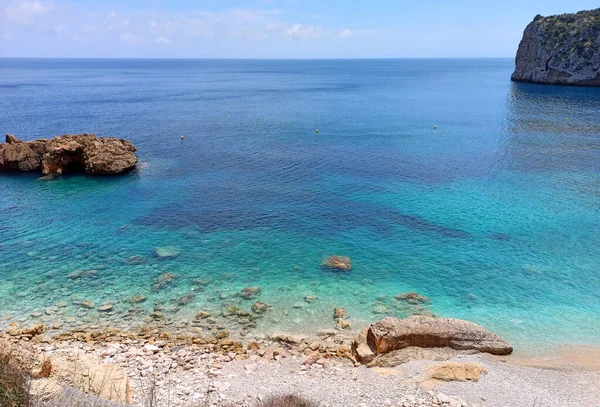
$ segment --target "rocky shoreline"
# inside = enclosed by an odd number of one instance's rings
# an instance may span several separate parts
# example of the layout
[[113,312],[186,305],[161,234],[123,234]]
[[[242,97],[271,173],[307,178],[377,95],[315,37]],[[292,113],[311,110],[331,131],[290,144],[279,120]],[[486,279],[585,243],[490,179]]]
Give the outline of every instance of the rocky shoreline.
[[[60,383],[65,383],[110,400],[127,403],[136,401],[133,378],[137,378],[137,402],[143,392],[143,382],[148,379],[163,381],[176,376],[176,393],[181,400],[173,405],[183,405],[191,399],[197,402],[202,393],[191,394],[192,389],[203,388],[197,384],[189,384],[199,375],[204,378],[205,395],[212,401],[208,405],[221,406],[226,401],[219,394],[218,385],[205,383],[220,377],[225,363],[247,361],[245,372],[252,373],[256,363],[273,362],[289,359],[298,363],[298,374],[319,374],[331,369],[360,367],[365,364],[373,367],[393,364],[400,360],[406,361],[423,358],[422,348],[428,348],[427,357],[442,360],[462,354],[472,354],[482,350],[498,354],[509,354],[513,349],[502,338],[473,323],[450,319],[417,316],[404,319],[388,318],[372,325],[355,338],[346,335],[342,329],[331,329],[318,332],[314,336],[282,334],[261,335],[246,343],[231,338],[228,330],[220,330],[215,335],[203,336],[193,332],[175,334],[157,329],[142,328],[139,332],[125,332],[114,329],[101,331],[76,330],[49,337],[42,323],[22,329],[15,325],[0,337],[4,348],[26,346],[38,362],[34,369],[34,378],[53,380],[49,384],[43,381],[38,385],[41,398],[51,399],[56,396]],[[410,400],[404,400],[398,405],[417,406],[451,405],[462,406],[462,401],[412,389]],[[100,375],[110,382],[101,385],[89,375]],[[234,405],[254,405],[257,399],[237,401]],[[87,372],[74,372],[76,363],[86,365]],[[115,366],[109,375],[106,371],[105,361]],[[458,366],[460,376],[465,366]],[[109,390],[96,391],[100,387]]]
[[65,135],[59,136],[52,139],[39,139],[27,142],[23,142],[13,135],[7,134],[5,143],[0,144],[0,171],[40,171],[45,175],[60,175],[71,172],[84,172],[94,175],[112,175],[124,173],[134,168],[137,164],[136,149],[133,144],[123,139],[97,137],[93,134]]
[[[505,365],[511,356],[494,356],[477,350],[486,350],[505,355],[513,350],[502,338],[468,321],[416,316],[405,319],[388,318],[373,324],[355,339],[338,329],[325,330],[311,335],[276,334],[259,336],[245,343],[232,339],[225,330],[214,336],[202,336],[194,332],[174,334],[166,331],[144,328],[138,332],[77,330],[53,336],[48,335],[42,323],[26,328],[15,327],[0,336],[0,353],[12,350],[27,354],[33,361],[33,394],[49,406],[57,406],[61,397],[73,397],[72,389],[118,403],[145,404],[150,390],[158,405],[189,407],[190,403],[204,406],[255,406],[269,395],[288,393],[303,395],[323,406],[468,407],[503,407],[498,401],[507,398],[493,386],[514,386],[511,380],[554,381],[558,373],[563,380],[598,380],[598,371],[586,373],[538,369]],[[541,406],[586,406],[577,401],[562,402],[568,387],[555,395],[547,395]],[[362,360],[360,347],[375,347],[376,357],[369,362]],[[532,396],[522,397],[523,403],[511,402],[511,407],[531,407],[531,397],[539,397],[541,386]],[[583,399],[596,396],[592,391],[582,395]],[[473,390],[481,387],[484,394]]]

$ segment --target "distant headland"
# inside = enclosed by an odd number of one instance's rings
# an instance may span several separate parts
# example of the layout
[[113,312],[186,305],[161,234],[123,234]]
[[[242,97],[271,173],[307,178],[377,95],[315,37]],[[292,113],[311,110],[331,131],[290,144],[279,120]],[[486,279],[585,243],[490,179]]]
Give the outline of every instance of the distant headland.
[[600,9],[586,11],[581,11],[575,14],[566,14],[544,17],[538,15],[525,29],[516,57],[516,68],[511,78],[514,81],[532,82],[546,84],[589,86],[600,86]]
[[120,174],[130,170],[136,166],[138,160],[135,154],[136,148],[133,144],[123,139],[97,137],[93,134],[67,135],[58,136],[52,139],[39,139],[27,142],[23,142],[13,135],[6,134],[6,143],[0,144],[0,171],[40,171],[45,175],[58,175],[71,172],[84,172],[95,175],[111,175]]

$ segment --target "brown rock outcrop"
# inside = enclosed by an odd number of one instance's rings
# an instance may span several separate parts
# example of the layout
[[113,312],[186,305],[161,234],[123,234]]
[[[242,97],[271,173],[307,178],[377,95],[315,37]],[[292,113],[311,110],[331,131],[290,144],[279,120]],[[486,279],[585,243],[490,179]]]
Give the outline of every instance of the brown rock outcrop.
[[84,171],[89,174],[105,175],[118,174],[125,172],[133,168],[137,164],[136,149],[134,145],[123,139],[117,139],[113,137],[102,138],[92,134],[82,134],[80,135],[62,135],[50,140],[42,139],[27,142],[23,142],[12,135],[6,135],[6,143],[0,145],[0,170],[40,171],[45,175],[59,175],[67,172]]
[[472,350],[499,355],[510,354],[513,349],[509,343],[499,336],[472,322],[447,318],[437,318],[425,316],[413,316],[405,319],[400,319],[388,317],[381,321],[373,324],[355,339],[353,349],[358,359],[363,363],[368,363],[372,361],[379,355],[413,346],[425,348],[437,348],[446,347],[458,350]]
[[341,271],[350,271],[352,268],[351,260],[349,257],[341,256],[329,256],[322,264],[322,266],[328,268]]

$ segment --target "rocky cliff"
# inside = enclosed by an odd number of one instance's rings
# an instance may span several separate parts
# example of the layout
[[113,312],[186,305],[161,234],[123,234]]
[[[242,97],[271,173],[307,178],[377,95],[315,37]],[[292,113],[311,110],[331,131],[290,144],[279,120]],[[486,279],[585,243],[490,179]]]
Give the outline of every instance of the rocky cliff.
[[0,144],[0,171],[14,170],[21,171],[40,171],[46,175],[58,175],[68,172],[84,171],[90,174],[104,175],[119,174],[130,170],[137,164],[136,149],[134,145],[124,139],[108,138],[100,138],[92,134],[82,134],[80,135],[64,135],[51,139],[40,139],[28,142],[24,142],[11,135],[6,135],[6,143]]
[[516,68],[510,79],[520,81],[550,84],[592,86],[600,86],[600,9],[588,11],[582,11],[575,14],[565,14],[547,17],[537,16],[526,28],[516,56]]

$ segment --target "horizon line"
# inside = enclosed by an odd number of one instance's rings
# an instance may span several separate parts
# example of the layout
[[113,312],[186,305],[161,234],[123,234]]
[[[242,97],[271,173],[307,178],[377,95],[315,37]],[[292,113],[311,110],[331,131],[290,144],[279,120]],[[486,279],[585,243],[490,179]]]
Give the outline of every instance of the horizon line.
[[338,57],[249,57],[52,57],[42,56],[38,57],[26,56],[0,56],[0,59],[65,59],[102,60],[106,60],[110,59],[115,60],[293,60],[382,60],[433,59],[446,59],[450,60],[463,59],[514,59],[514,56],[492,56],[478,57],[474,56],[464,57],[459,56],[455,57],[448,56],[440,57],[430,56],[432,57]]

